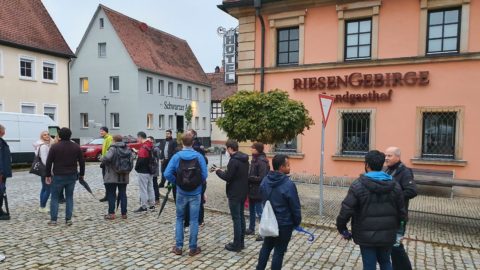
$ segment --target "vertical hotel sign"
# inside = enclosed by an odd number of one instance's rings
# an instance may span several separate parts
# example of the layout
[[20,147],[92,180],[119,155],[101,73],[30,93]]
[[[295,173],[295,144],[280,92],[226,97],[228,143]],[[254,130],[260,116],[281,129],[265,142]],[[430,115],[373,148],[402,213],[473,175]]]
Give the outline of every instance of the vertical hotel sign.
[[224,54],[225,76],[225,84],[232,84],[236,83],[236,74],[237,40],[237,36],[236,27],[224,32],[223,39],[224,45],[224,49],[223,56]]

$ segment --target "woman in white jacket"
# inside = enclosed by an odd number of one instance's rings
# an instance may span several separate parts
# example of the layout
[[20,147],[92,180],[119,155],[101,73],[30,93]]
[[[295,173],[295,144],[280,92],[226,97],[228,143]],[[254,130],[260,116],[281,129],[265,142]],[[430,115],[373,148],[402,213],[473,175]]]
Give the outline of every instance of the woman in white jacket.
[[[51,137],[47,131],[42,131],[40,135],[40,140],[39,140],[33,144],[35,151],[35,155],[39,155],[42,162],[45,166],[47,159],[51,143]],[[46,213],[50,212],[46,206],[48,200],[50,196],[51,190],[50,185],[47,185],[45,181],[45,177],[41,177],[41,181],[42,187],[40,193],[40,205],[39,212]]]

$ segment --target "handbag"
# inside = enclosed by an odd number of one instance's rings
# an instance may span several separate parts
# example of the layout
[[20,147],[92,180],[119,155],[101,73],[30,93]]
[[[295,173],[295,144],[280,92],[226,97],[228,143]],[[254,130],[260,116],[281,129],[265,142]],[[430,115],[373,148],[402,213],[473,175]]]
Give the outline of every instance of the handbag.
[[31,174],[33,174],[43,177],[47,176],[46,175],[46,167],[43,163],[40,156],[40,152],[41,144],[40,146],[37,154],[34,158],[30,171]]

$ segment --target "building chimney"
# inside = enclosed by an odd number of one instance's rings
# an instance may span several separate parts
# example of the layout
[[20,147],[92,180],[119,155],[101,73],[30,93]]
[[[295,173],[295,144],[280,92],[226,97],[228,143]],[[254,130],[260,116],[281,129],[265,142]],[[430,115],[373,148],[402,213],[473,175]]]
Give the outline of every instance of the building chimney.
[[215,73],[220,73],[220,68],[221,67],[217,66],[215,68]]

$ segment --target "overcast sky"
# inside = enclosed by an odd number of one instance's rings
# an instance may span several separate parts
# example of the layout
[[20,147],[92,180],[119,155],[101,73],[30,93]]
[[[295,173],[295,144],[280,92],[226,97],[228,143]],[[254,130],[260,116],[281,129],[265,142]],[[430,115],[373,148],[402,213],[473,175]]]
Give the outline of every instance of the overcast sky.
[[96,9],[100,3],[110,8],[120,12],[128,16],[144,22],[153,27],[169,33],[186,40],[194,52],[205,72],[213,72],[215,67],[221,65],[222,55],[222,38],[217,35],[216,31],[219,26],[227,28],[235,27],[239,24],[236,19],[218,9],[217,6],[222,0],[80,0],[42,0],[45,6],[72,50],[75,52],[78,45]]

